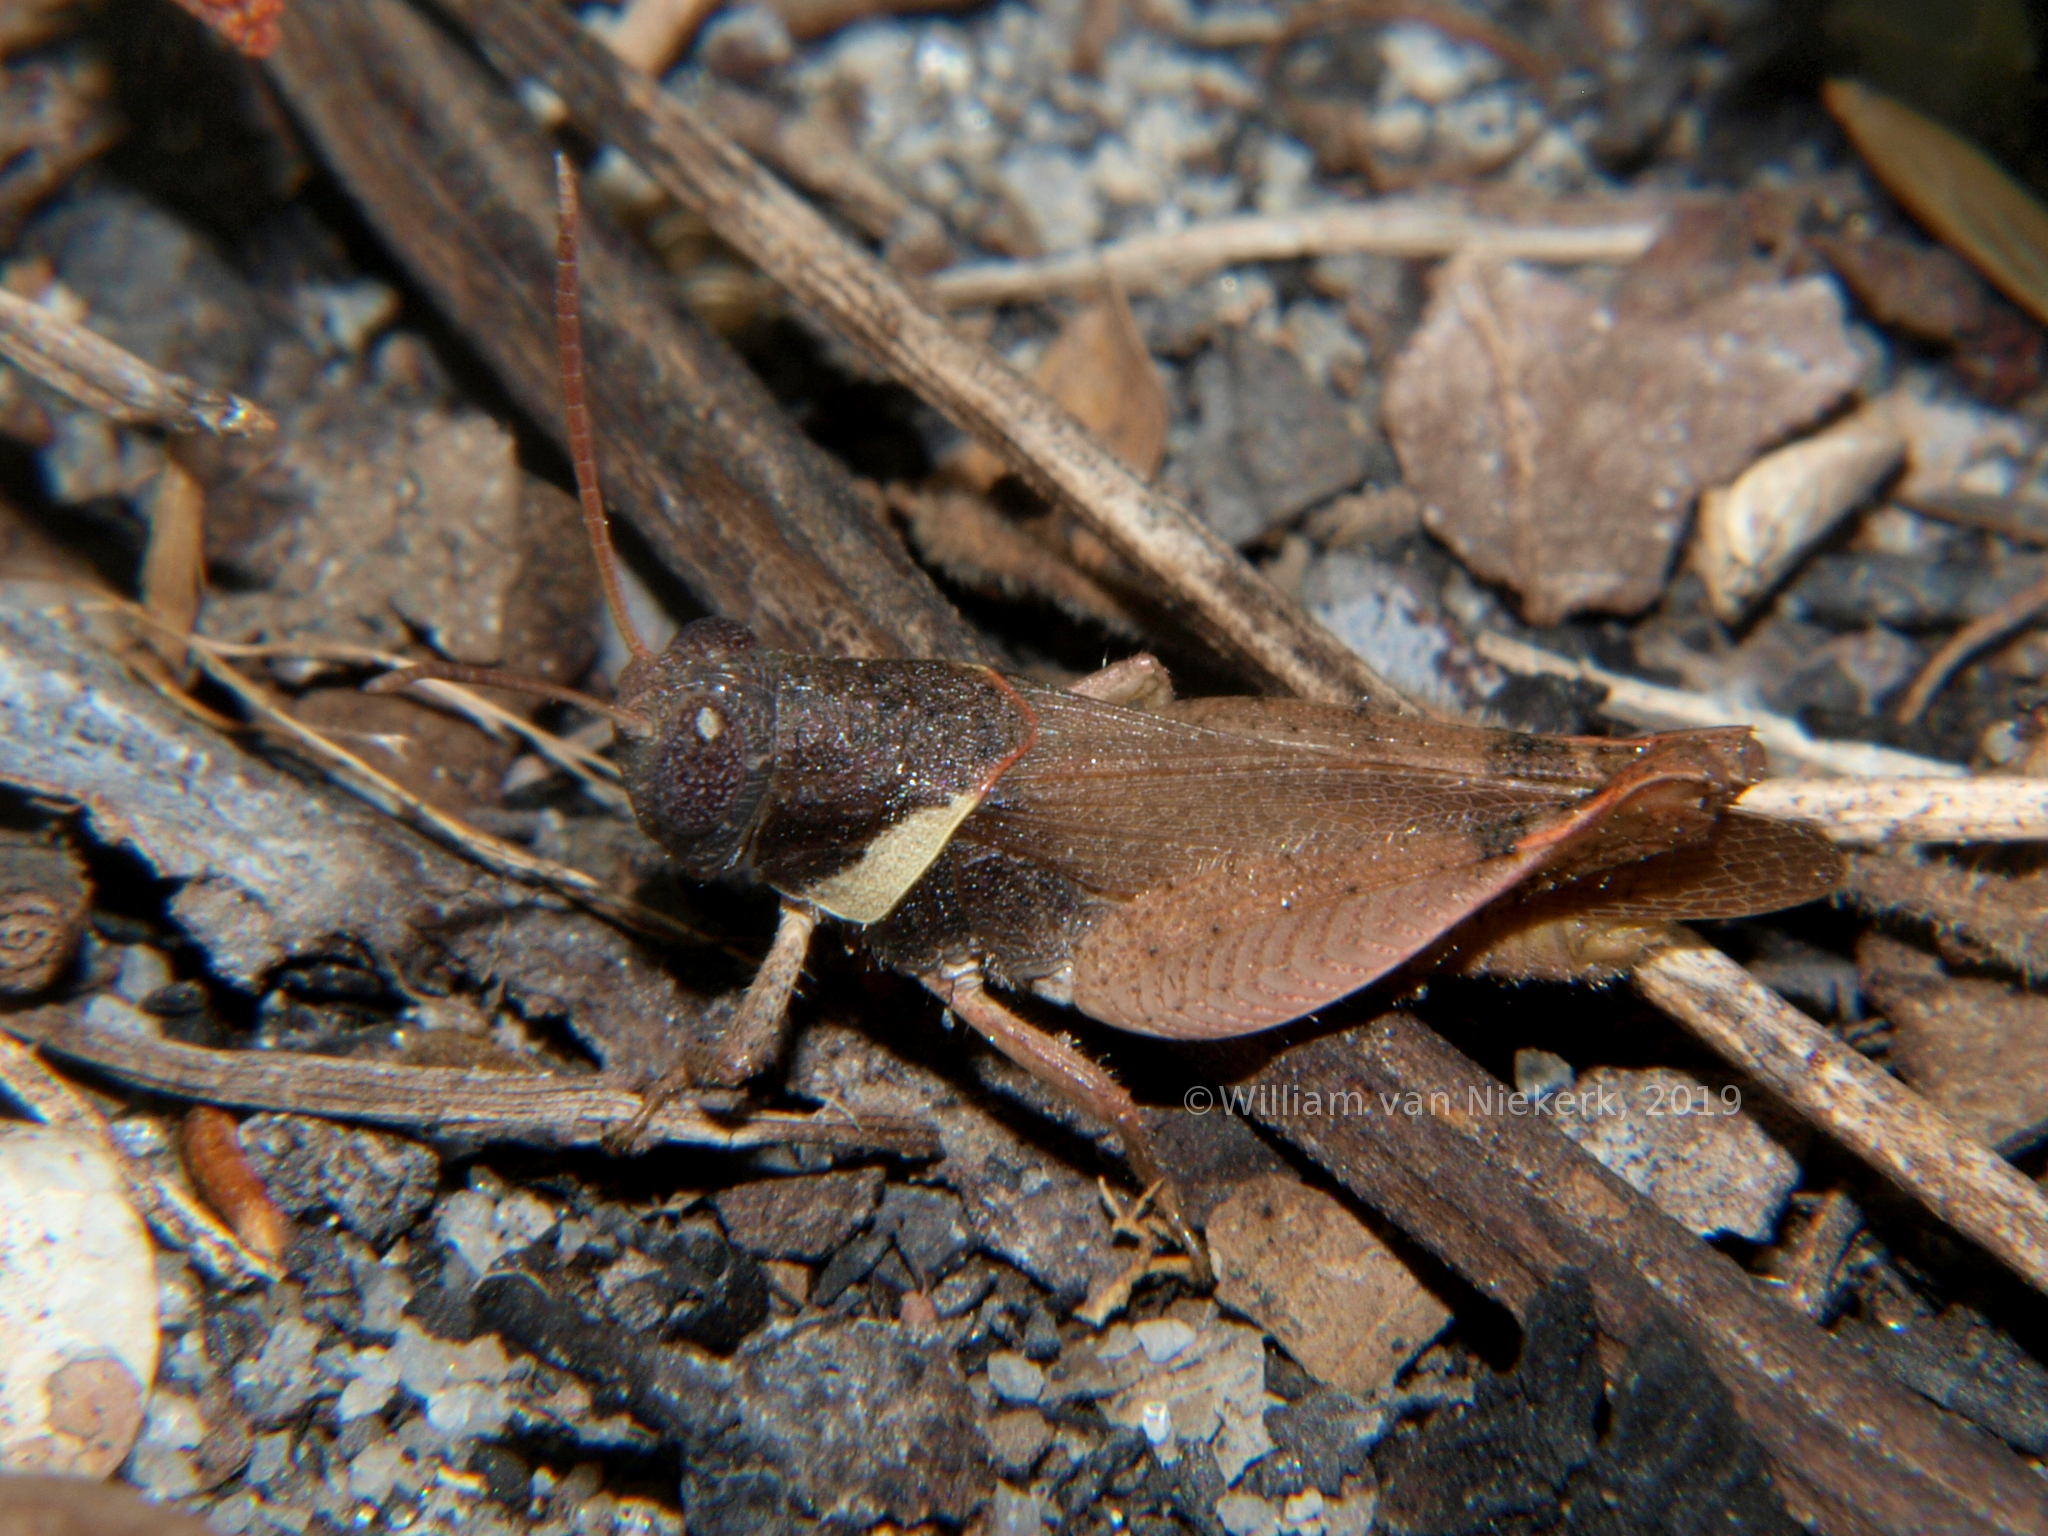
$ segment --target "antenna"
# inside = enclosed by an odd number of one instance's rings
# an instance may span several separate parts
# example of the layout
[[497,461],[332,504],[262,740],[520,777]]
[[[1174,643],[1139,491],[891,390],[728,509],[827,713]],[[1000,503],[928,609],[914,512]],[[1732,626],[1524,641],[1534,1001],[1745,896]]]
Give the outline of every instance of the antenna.
[[394,694],[416,683],[435,680],[497,688],[571,704],[612,719],[616,725],[641,732],[653,728],[647,717],[573,688],[562,686],[532,675],[506,669],[474,666],[438,661],[411,661],[364,684],[362,691],[369,694]]
[[610,615],[636,661],[649,659],[652,653],[636,629],[626,603],[596,468],[587,406],[581,329],[578,251],[580,196],[576,173],[568,155],[558,152],[555,161],[559,220],[556,279],[556,319],[559,369],[567,436],[584,523]]

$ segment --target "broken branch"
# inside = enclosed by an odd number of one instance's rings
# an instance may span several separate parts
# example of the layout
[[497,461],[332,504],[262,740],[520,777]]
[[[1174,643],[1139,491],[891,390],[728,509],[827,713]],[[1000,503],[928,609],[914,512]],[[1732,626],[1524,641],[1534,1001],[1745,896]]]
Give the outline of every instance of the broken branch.
[[240,397],[156,368],[95,333],[13,293],[0,288],[0,355],[53,389],[93,411],[123,422],[161,426],[175,430],[206,430],[227,436],[274,432],[277,423],[264,409]]
[[[216,1050],[85,1027],[65,1007],[41,1008],[6,1018],[4,1028],[58,1056],[86,1064],[132,1086],[229,1107],[289,1112],[406,1129],[440,1138],[511,1140],[551,1146],[603,1146],[641,1114],[644,1098],[632,1089],[589,1078],[404,1065],[281,1051]],[[645,1141],[733,1149],[793,1143],[894,1150],[912,1156],[935,1155],[938,1142],[922,1123],[866,1115],[857,1124],[838,1116],[763,1110],[728,1116],[714,1114],[684,1097],[656,1109],[645,1124]]]
[[1633,986],[1723,1057],[1741,1068],[1956,1230],[1968,1236],[2038,1289],[2048,1293],[2048,1196],[1996,1152],[1960,1132],[1938,1110],[1779,997],[1723,953],[1689,936],[1656,951],[1633,970]]
[[892,272],[836,232],[818,213],[689,108],[579,31],[567,15],[523,0],[451,0],[448,9],[470,29],[509,78],[537,78],[560,97],[579,121],[616,141],[649,176],[828,325],[979,440],[997,449],[1042,496],[1081,519],[1133,567],[1151,579],[1199,636],[1265,688],[1328,702],[1354,703],[1363,694],[1391,707],[1411,707],[1364,662],[1183,509],[1151,489],[1062,410],[984,346],[960,336],[922,308]]

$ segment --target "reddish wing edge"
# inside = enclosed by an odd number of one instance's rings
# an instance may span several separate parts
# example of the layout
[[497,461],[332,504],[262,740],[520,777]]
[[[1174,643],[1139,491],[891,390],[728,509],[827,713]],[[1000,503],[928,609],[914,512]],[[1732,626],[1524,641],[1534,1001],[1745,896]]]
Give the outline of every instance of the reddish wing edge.
[[[1073,1002],[1090,1016],[1132,1032],[1180,1039],[1216,1039],[1251,1033],[1292,1021],[1374,982],[1442,938],[1449,930],[1544,871],[1568,865],[1619,824],[1688,797],[1711,804],[1732,788],[1687,736],[1661,741],[1597,793],[1536,823],[1505,853],[1496,854],[1451,830],[1420,833],[1384,849],[1334,851],[1295,858],[1249,857],[1151,892],[1106,913],[1076,948]],[[1686,846],[1592,878],[1588,895],[1601,912],[1653,911],[1658,915],[1708,915],[1729,899],[1728,883],[1748,861],[1777,859],[1750,818],[1733,818],[1735,860]],[[1809,879],[1793,883],[1803,900],[1826,892],[1831,854],[1796,838]],[[1671,886],[1711,875],[1709,912],[1684,911]]]

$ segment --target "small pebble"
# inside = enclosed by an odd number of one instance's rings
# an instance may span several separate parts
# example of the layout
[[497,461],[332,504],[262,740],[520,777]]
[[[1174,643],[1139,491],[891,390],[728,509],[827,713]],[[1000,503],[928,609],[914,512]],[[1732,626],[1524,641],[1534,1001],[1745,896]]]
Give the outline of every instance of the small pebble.
[[1005,1477],[1028,1478],[1051,1441],[1052,1432],[1038,1411],[1031,1409],[1020,1409],[994,1414],[988,1422],[988,1438],[996,1470]]
[[1161,1318],[1138,1323],[1133,1330],[1148,1359],[1156,1364],[1172,1359],[1197,1337],[1195,1329],[1185,1322],[1175,1318]]
[[999,1397],[1007,1401],[1025,1403],[1036,1402],[1045,1390],[1045,1375],[1042,1369],[1019,1353],[1012,1351],[1000,1351],[988,1357],[987,1368],[989,1384]]
[[172,982],[173,977],[169,959],[150,945],[130,945],[123,948],[113,990],[120,998],[137,1005]]
[[1280,1528],[1279,1514],[1271,1502],[1247,1492],[1228,1493],[1218,1500],[1215,1509],[1216,1516],[1231,1536],[1276,1536]]
[[139,1218],[128,1202],[119,1168],[99,1149],[39,1125],[0,1124],[0,1471],[106,1477],[126,1459],[144,1422],[145,1402],[156,1375],[159,1345],[157,1279],[153,1250]]

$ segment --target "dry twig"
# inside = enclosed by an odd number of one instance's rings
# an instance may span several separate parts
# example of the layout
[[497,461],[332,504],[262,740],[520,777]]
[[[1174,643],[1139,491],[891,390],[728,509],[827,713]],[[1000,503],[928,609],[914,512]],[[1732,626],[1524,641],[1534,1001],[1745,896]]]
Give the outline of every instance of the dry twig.
[[1632,980],[1636,989],[1729,1061],[1740,1067],[1946,1222],[2044,1292],[2048,1292],[2048,1195],[1991,1149],[1961,1132],[1931,1105],[1765,987],[1724,953],[1688,936],[1653,953],[1636,967]]
[[1248,216],[1195,225],[1175,232],[1134,236],[1088,251],[1038,259],[964,264],[933,275],[921,287],[933,303],[950,309],[1011,303],[1097,288],[1107,274],[1129,292],[1156,292],[1228,266],[1347,253],[1368,253],[1411,258],[1446,257],[1466,251],[1489,259],[1514,259],[1562,264],[1631,262],[1642,255],[1657,238],[1663,221],[1655,216],[1583,225],[1516,225],[1425,199],[1391,200],[1284,216]]
[[1743,811],[1775,819],[1807,821],[1844,846],[1896,842],[2015,841],[2048,839],[2048,779],[1979,777],[1966,779],[1898,778],[1870,779],[1772,779],[1750,787],[1736,802]]
[[[188,1254],[205,1274],[230,1290],[274,1282],[281,1274],[271,1263],[248,1248],[191,1195],[117,1147],[101,1115],[85,1097],[49,1069],[37,1055],[6,1033],[0,1033],[0,1085],[29,1113],[42,1122],[93,1144],[114,1160],[124,1176],[130,1198],[157,1236],[168,1246]],[[11,1031],[17,1023],[53,1010],[35,1010],[4,1021]]]
[[0,355],[60,393],[91,410],[123,422],[158,425],[175,430],[205,430],[229,436],[275,431],[276,421],[260,407],[229,392],[208,388],[184,377],[159,370],[84,327],[65,320],[34,303],[0,287]]
[[1796,720],[1719,696],[1659,686],[1587,663],[1553,654],[1500,634],[1482,632],[1474,638],[1475,649],[1489,660],[1523,675],[1549,675],[1595,682],[1609,691],[1601,708],[1620,718],[1651,727],[1701,727],[1745,723],[1770,752],[1826,773],[1860,777],[1967,777],[1967,770],[1957,764],[1921,757],[1872,744],[1815,739]]
[[[602,1146],[637,1121],[646,1103],[633,1088],[593,1078],[404,1065],[299,1053],[214,1050],[81,1026],[67,1009],[53,1006],[7,1017],[5,1028],[60,1056],[84,1063],[135,1087],[230,1107],[298,1113],[407,1129],[433,1136],[469,1140],[512,1140],[552,1146]],[[869,1115],[850,1125],[840,1116],[763,1110],[728,1116],[711,1113],[685,1096],[655,1109],[645,1123],[644,1141],[734,1149],[795,1143],[894,1150],[915,1156],[936,1153],[936,1136],[922,1123]]]

